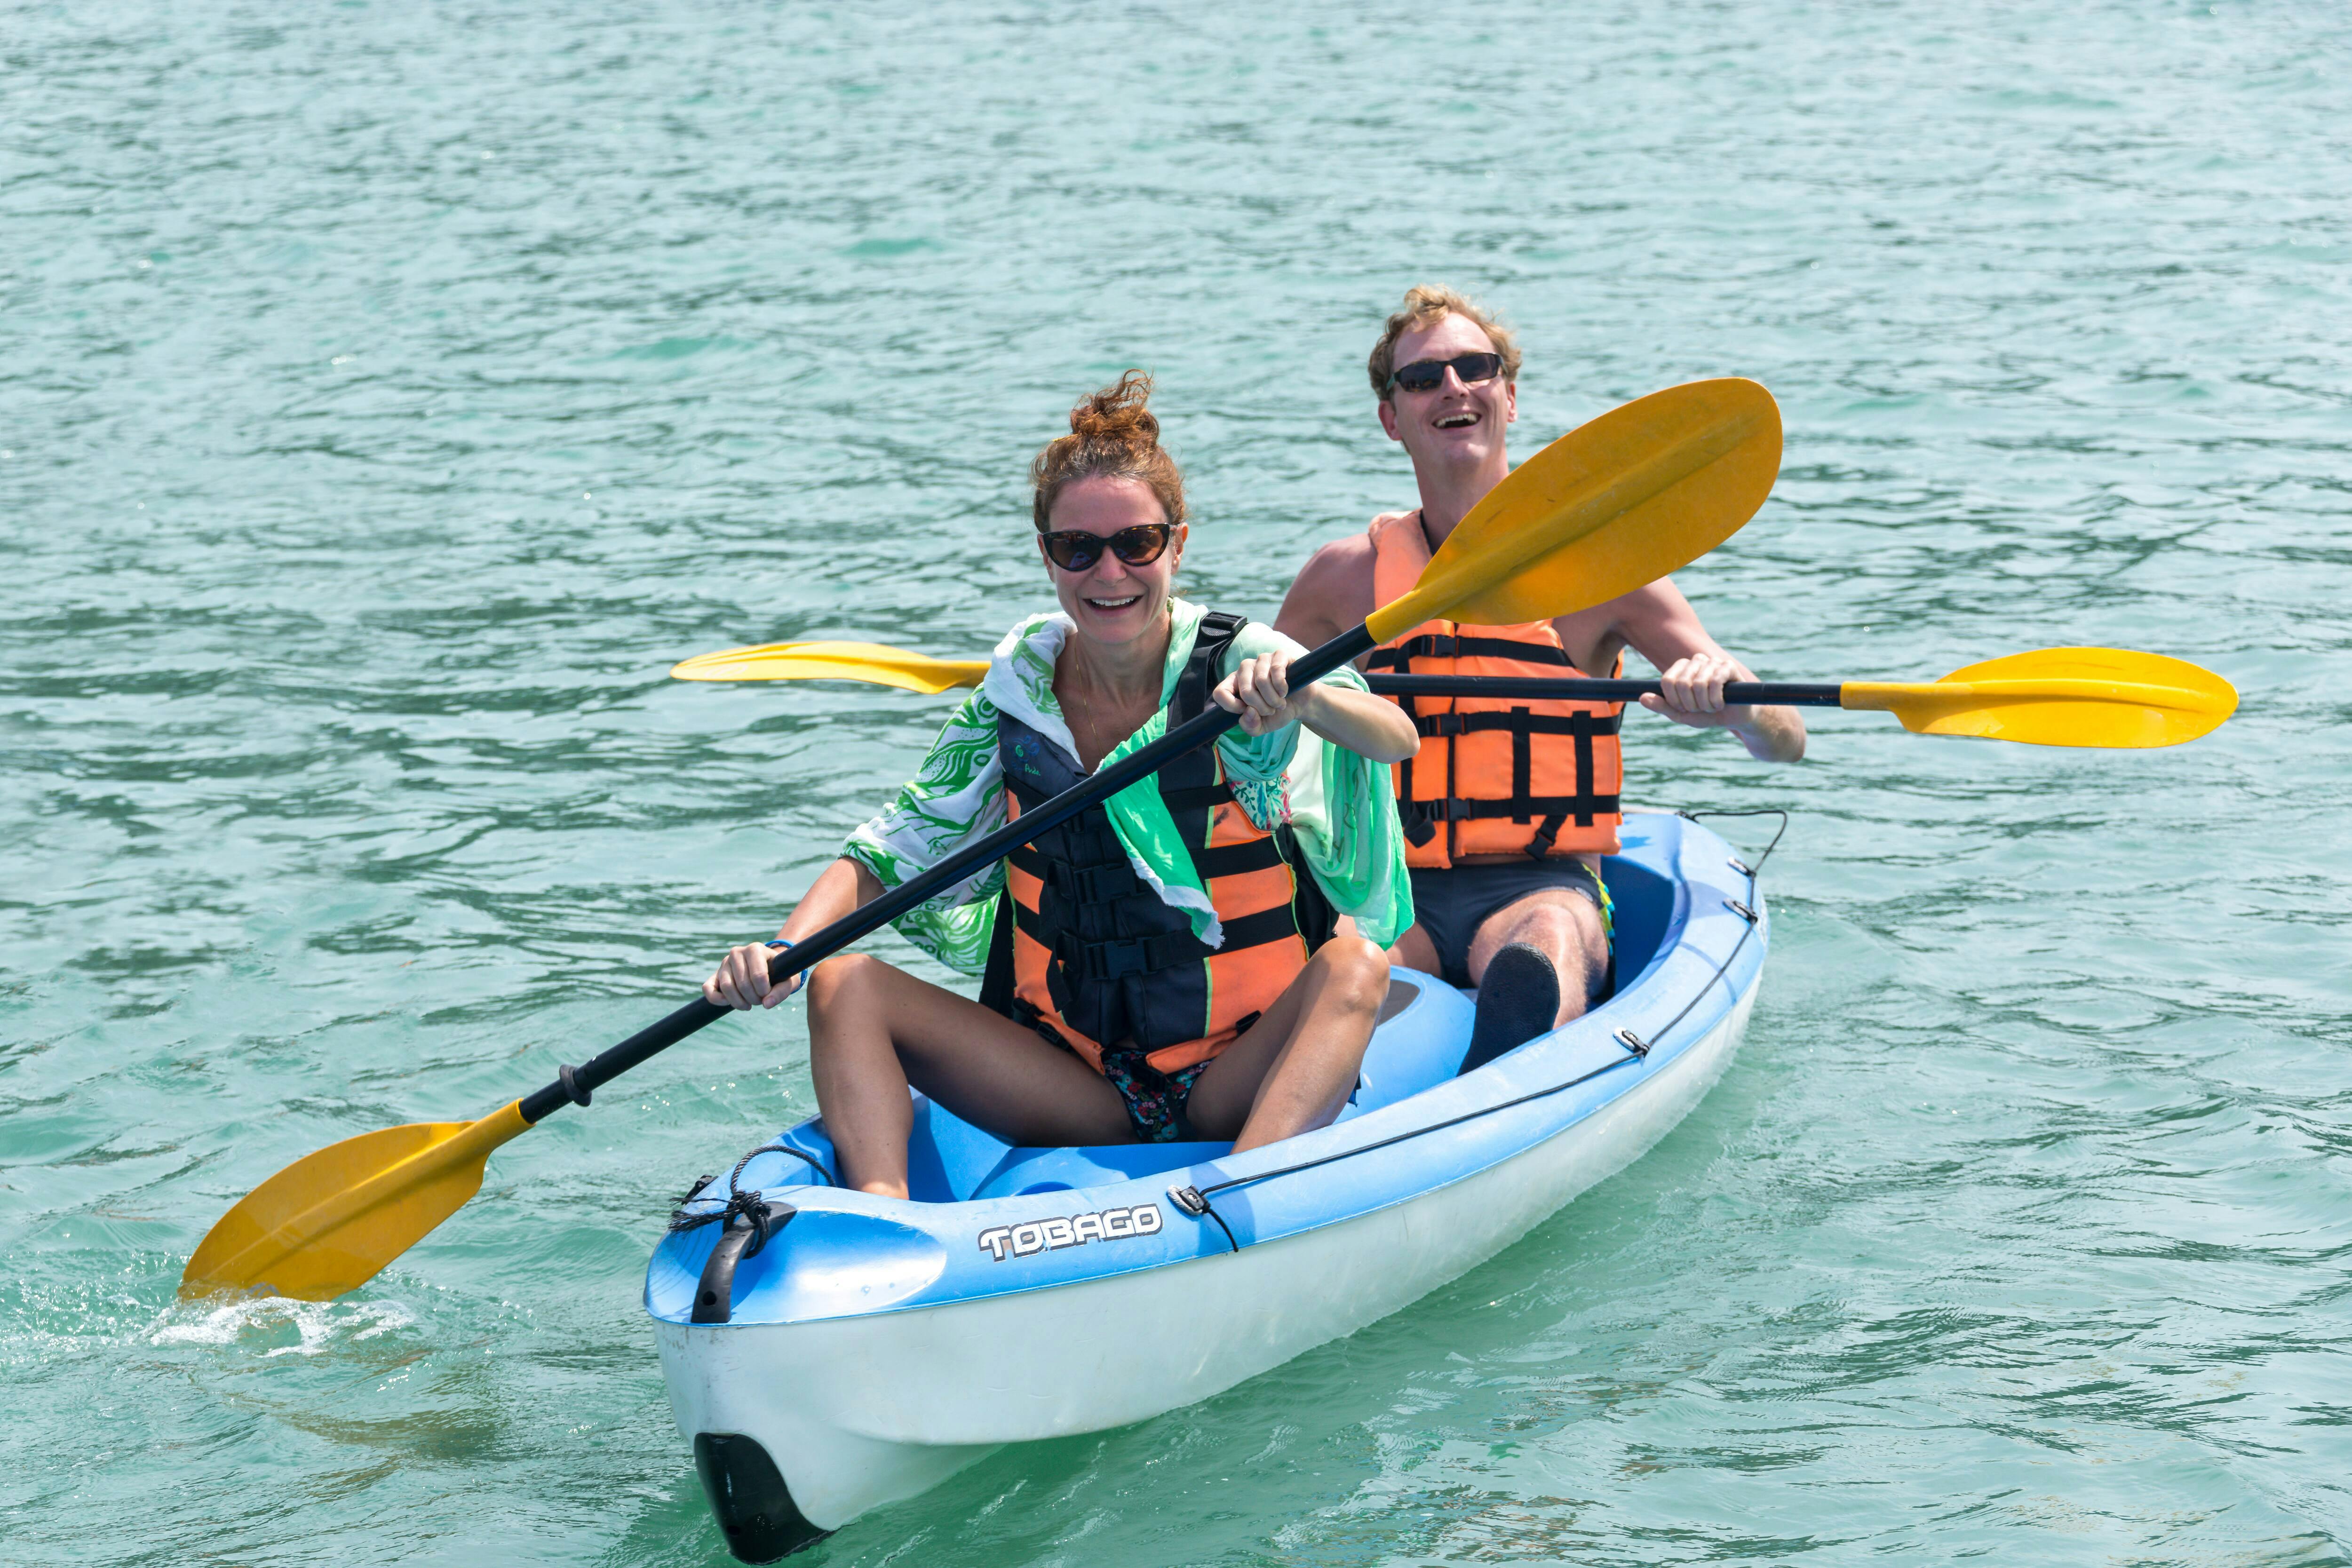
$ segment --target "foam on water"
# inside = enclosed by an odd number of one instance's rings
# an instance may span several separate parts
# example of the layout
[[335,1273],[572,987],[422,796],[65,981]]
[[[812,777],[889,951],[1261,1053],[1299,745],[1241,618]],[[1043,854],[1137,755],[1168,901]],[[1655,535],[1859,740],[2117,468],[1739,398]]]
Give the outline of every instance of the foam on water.
[[316,1355],[338,1342],[362,1342],[416,1323],[413,1312],[397,1301],[309,1302],[260,1295],[220,1303],[199,1301],[175,1304],[152,1329],[148,1342],[154,1344],[222,1346],[279,1338],[288,1328],[299,1336],[296,1343],[267,1345],[264,1356]]

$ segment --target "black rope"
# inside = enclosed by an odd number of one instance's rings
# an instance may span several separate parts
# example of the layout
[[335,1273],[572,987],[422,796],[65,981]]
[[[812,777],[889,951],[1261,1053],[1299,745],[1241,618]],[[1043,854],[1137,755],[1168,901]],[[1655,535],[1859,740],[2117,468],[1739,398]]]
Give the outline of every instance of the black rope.
[[755,1257],[770,1237],[773,1209],[759,1188],[746,1193],[738,1189],[739,1179],[752,1159],[765,1152],[787,1153],[808,1163],[825,1185],[836,1184],[822,1163],[805,1152],[780,1143],[772,1143],[751,1150],[737,1163],[728,1176],[728,1197],[717,1207],[692,1214],[686,1207],[712,1180],[706,1176],[681,1200],[667,1226],[671,1233],[687,1231],[710,1224],[729,1222],[740,1215],[757,1233],[741,1256]]
[[1732,862],[1733,868],[1747,874],[1749,896],[1746,904],[1732,906],[1745,919],[1745,928],[1733,948],[1706,984],[1698,989],[1677,1015],[1657,1032],[1662,1037],[1678,1025],[1717,982],[1722,980],[1759,921],[1756,913],[1758,874],[1772,854],[1790,826],[1790,812],[1781,808],[1709,809],[1697,812],[1679,811],[1675,814],[1694,822],[1703,817],[1777,816],[1780,820],[1777,830],[1752,867],[1738,861]]
[[[1187,1214],[1214,1219],[1237,1254],[1239,1249],[1230,1229],[1210,1204],[1210,1194],[1311,1169],[1390,1146],[1560,1093],[1627,1064],[1646,1058],[1651,1047],[1622,1028],[1614,1036],[1629,1055],[1571,1079],[1383,1139],[1289,1165],[1201,1187],[1182,1186],[1170,1188],[1170,1195]],[[1780,807],[1675,813],[1694,822],[1704,816],[1778,815],[1781,825],[1752,867],[1735,861],[1732,865],[1748,878],[1748,903],[1734,907],[1745,917],[1746,925],[1731,951],[1680,1012],[1656,1033],[1661,1039],[1684,1020],[1716,983],[1723,979],[1759,922],[1752,911],[1757,896],[1758,874],[1787,831],[1790,816]]]
[[1189,1186],[1179,1186],[1169,1189],[1171,1197],[1187,1213],[1198,1217],[1206,1217],[1215,1222],[1224,1235],[1233,1252],[1238,1254],[1239,1246],[1231,1230],[1199,1188]]

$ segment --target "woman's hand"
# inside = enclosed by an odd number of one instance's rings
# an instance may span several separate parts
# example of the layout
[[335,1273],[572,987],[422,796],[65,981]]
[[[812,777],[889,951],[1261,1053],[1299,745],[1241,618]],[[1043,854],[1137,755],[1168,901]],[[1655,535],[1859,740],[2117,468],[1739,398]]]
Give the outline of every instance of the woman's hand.
[[716,971],[702,984],[703,997],[713,1005],[741,1010],[754,1007],[773,1008],[800,988],[806,972],[795,973],[772,985],[768,978],[769,964],[781,950],[760,943],[746,943],[731,949]]
[[1644,695],[1639,700],[1643,707],[1689,727],[1726,727],[1742,731],[1753,726],[1754,710],[1749,706],[1727,704],[1723,691],[1727,682],[1755,679],[1749,672],[1726,655],[1703,653],[1679,658],[1661,673],[1662,696]]
[[1402,761],[1416,754],[1420,742],[1412,723],[1396,704],[1370,693],[1326,683],[1311,683],[1294,696],[1287,686],[1291,654],[1279,649],[1245,659],[1211,694],[1219,706],[1241,714],[1240,728],[1250,736],[1262,736],[1299,721],[1325,740],[1381,763]]
[[1280,649],[1244,659],[1230,676],[1217,685],[1211,695],[1220,707],[1241,715],[1239,728],[1251,736],[1261,736],[1307,719],[1316,703],[1317,688],[1310,686],[1294,699],[1289,693],[1287,673],[1292,656]]

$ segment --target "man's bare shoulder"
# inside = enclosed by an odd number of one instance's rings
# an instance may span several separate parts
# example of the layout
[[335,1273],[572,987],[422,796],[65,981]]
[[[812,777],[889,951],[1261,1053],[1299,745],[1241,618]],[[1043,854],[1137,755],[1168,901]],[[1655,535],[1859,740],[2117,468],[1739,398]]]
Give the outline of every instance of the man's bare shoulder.
[[1311,554],[1290,587],[1275,626],[1310,647],[1361,622],[1374,608],[1374,553],[1368,535],[1359,533],[1328,542]]

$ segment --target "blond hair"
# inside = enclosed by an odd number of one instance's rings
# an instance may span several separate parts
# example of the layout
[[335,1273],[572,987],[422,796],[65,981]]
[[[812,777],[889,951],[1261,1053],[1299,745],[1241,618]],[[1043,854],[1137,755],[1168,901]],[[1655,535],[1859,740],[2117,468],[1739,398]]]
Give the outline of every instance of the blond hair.
[[1415,285],[1405,293],[1402,308],[1389,317],[1381,336],[1372,350],[1368,364],[1371,384],[1380,402],[1391,401],[1390,381],[1394,373],[1395,345],[1403,333],[1431,327],[1449,315],[1458,315],[1483,330],[1503,359],[1503,374],[1507,383],[1514,384],[1523,357],[1512,331],[1478,304],[1454,289],[1440,285]]
[[1147,408],[1153,380],[1142,370],[1129,370],[1114,386],[1100,389],[1081,399],[1069,415],[1071,434],[1054,439],[1038,453],[1031,467],[1034,521],[1038,531],[1046,530],[1053,503],[1064,489],[1079,479],[1095,477],[1131,479],[1149,486],[1161,504],[1169,523],[1182,523],[1186,511],[1181,469],[1159,442],[1160,422]]

